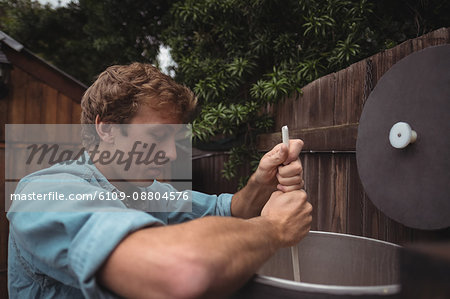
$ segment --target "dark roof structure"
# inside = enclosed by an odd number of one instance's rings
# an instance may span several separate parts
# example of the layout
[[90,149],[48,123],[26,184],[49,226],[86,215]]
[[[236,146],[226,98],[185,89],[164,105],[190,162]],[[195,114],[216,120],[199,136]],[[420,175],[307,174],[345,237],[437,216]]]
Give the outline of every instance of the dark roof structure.
[[13,65],[19,67],[50,86],[60,91],[79,103],[82,96],[87,87],[86,85],[43,59],[34,54],[20,43],[5,33],[0,30],[0,40],[2,47],[0,53],[0,61],[3,57],[6,59]]

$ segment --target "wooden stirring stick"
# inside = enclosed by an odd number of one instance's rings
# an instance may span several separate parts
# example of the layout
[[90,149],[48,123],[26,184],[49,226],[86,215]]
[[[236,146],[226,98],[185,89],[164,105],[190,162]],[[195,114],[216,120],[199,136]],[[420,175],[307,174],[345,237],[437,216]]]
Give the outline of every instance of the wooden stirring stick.
[[[291,250],[292,261],[294,278],[295,281],[300,282],[300,276],[299,259],[299,255],[298,257],[299,252],[298,243],[290,248]],[[289,150],[289,134],[288,127],[283,125],[282,130],[282,140],[283,142],[287,147]]]

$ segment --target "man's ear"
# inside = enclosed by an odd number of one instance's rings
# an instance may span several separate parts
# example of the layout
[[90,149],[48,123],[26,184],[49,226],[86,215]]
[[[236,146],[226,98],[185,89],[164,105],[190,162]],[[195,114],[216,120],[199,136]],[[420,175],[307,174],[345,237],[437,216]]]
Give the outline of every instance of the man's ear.
[[96,131],[101,141],[112,144],[114,144],[114,142],[115,136],[113,135],[112,128],[112,124],[103,122],[99,117],[97,114],[95,122],[96,130]]

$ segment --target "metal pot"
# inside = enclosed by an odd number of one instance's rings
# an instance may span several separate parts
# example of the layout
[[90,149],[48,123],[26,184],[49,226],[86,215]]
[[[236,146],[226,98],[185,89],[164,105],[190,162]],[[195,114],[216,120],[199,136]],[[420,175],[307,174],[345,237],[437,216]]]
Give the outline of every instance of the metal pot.
[[398,298],[400,290],[398,275],[399,271],[398,256],[399,246],[391,243],[368,238],[344,234],[312,231],[298,244],[301,282],[293,282],[293,271],[291,253],[289,248],[281,249],[258,271],[258,275],[236,294],[235,298],[367,298]]

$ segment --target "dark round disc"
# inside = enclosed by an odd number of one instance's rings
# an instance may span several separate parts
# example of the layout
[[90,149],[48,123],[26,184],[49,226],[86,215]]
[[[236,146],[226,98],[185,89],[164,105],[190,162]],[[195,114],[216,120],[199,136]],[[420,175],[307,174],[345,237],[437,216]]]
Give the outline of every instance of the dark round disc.
[[[358,170],[365,191],[374,205],[390,218],[407,226],[420,229],[437,229],[450,227],[450,44],[428,48],[410,55],[399,61],[382,76],[366,102],[359,123],[356,151]],[[417,134],[417,140],[403,149],[394,148],[389,142],[389,134],[392,126],[398,122],[406,122]]]

